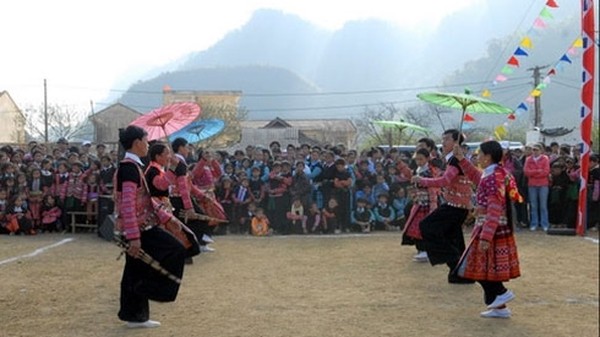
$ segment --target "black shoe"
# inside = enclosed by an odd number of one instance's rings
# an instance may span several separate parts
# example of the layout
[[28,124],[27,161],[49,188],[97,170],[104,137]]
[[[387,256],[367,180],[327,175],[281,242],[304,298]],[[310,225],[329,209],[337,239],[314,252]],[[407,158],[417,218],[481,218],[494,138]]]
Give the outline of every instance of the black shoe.
[[191,257],[189,257],[185,259],[185,264],[187,265],[191,265],[195,262],[193,262],[193,258]]
[[448,276],[448,283],[455,284],[472,284],[476,282],[473,280],[463,278],[456,275],[450,274]]

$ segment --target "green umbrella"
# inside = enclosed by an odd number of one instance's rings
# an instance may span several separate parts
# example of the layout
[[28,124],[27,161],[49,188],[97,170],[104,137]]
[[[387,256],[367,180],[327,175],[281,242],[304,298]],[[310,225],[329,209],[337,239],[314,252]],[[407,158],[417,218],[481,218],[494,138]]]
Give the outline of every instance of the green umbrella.
[[462,128],[464,117],[466,111],[477,113],[502,114],[509,114],[513,112],[513,110],[498,103],[477,96],[471,95],[469,90],[465,90],[465,94],[436,92],[422,93],[417,95],[418,98],[424,101],[441,106],[451,108],[462,110],[459,132],[462,132]]
[[427,133],[429,132],[429,129],[422,127],[418,125],[402,121],[393,121],[379,120],[375,120],[377,121],[373,121],[373,123],[383,126],[395,126],[404,129],[404,128],[422,132]]

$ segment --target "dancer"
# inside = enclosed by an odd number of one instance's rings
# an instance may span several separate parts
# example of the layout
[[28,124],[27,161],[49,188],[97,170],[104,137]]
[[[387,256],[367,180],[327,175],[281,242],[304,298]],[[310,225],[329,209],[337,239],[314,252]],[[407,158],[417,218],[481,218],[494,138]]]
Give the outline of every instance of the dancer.
[[116,230],[120,231],[127,243],[127,254],[121,282],[120,305],[118,316],[121,320],[126,321],[129,328],[154,328],[160,326],[160,322],[149,319],[149,300],[161,302],[171,302],[175,300],[179,289],[179,285],[156,271],[139,259],[145,253],[159,262],[161,266],[180,279],[183,275],[185,254],[185,247],[174,237],[157,225],[170,218],[170,214],[166,212],[155,211],[145,185],[145,178],[142,170],[143,164],[140,158],[145,156],[148,151],[147,132],[138,126],[129,126],[120,132],[119,140],[126,152],[123,160],[120,164],[115,176],[115,187],[116,195],[115,202],[117,218]]
[[[420,228],[420,222],[423,219],[437,208],[438,204],[438,199],[439,189],[435,187],[421,188],[416,187],[414,191],[413,202],[408,220],[405,225],[405,229],[402,238],[402,245],[415,245],[417,241],[422,239]],[[429,163],[431,154],[426,148],[419,148],[415,154],[414,159],[417,166],[416,175],[423,178],[433,178],[434,174],[430,168]],[[418,262],[428,262],[427,252],[418,250],[417,254],[414,256],[413,261]]]
[[[452,152],[455,146],[462,144],[464,139],[457,129],[449,129],[442,134],[442,146],[446,162],[446,170],[441,177],[427,178],[416,176],[412,178],[412,182],[417,184],[421,187],[437,187],[442,188],[442,195],[444,203],[421,221],[420,226],[423,239],[417,243],[417,250],[426,251],[431,265],[435,265],[445,263],[448,267],[450,272],[455,268],[465,248],[462,226],[472,206],[471,199],[473,192],[469,179],[465,176]],[[473,281],[461,278],[449,272],[448,277],[448,283],[473,283]]]
[[484,300],[488,310],[481,312],[481,317],[492,318],[509,318],[512,314],[505,304],[515,298],[513,292],[505,288],[503,283],[520,276],[519,262],[512,224],[513,216],[510,202],[523,202],[513,176],[499,164],[502,159],[502,147],[497,141],[488,141],[481,144],[477,161],[483,172],[474,167],[469,160],[465,159],[460,147],[454,147],[454,155],[463,171],[473,181],[478,185],[476,193],[477,201],[475,225],[472,232],[471,241],[464,254],[455,272],[458,276],[477,281],[482,287],[484,291]]

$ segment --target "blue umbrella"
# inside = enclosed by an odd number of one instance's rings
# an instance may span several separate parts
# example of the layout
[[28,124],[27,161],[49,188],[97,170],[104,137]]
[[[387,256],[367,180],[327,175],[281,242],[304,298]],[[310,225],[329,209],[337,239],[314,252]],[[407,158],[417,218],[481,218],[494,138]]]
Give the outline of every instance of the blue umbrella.
[[203,119],[192,122],[188,125],[182,129],[174,133],[169,136],[169,141],[173,141],[177,138],[182,138],[186,139],[189,143],[194,144],[208,139],[217,135],[224,130],[225,126],[225,122],[220,119]]

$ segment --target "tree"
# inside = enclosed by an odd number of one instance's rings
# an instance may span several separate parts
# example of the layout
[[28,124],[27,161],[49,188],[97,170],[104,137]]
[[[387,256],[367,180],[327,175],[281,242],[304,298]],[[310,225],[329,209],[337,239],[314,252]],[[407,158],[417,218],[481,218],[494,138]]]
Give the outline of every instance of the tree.
[[240,121],[247,119],[248,111],[243,107],[238,107],[230,104],[220,103],[202,103],[202,114],[201,119],[205,119],[214,118],[223,120],[225,123],[225,129],[218,135],[198,143],[199,146],[206,148],[226,148],[240,141],[241,135],[241,126]]
[[[86,118],[86,113],[75,109],[71,107],[56,105],[48,105],[48,112],[47,116],[48,126],[48,141],[55,140],[63,137],[69,140],[87,138],[92,138],[93,132]],[[36,140],[41,140],[45,139],[45,122],[44,109],[43,106],[37,109],[31,108],[25,109],[25,129],[31,139]]]
[[374,124],[373,121],[378,120],[385,120],[402,121],[428,128],[431,122],[431,115],[422,113],[421,109],[415,108],[411,108],[400,111],[394,104],[382,104],[373,108],[367,106],[359,118],[353,121],[358,129],[359,137],[358,143],[366,147],[381,145],[387,145],[391,147],[395,145],[410,144],[416,142],[417,137],[423,136],[421,133],[401,127],[382,127]]

